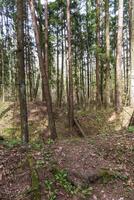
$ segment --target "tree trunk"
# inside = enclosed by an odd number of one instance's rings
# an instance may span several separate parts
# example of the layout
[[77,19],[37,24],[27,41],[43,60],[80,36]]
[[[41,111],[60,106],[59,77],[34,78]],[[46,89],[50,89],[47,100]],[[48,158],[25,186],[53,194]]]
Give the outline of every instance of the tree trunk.
[[132,0],[131,3],[131,46],[130,44],[131,50],[131,76],[130,80],[131,78],[130,91],[130,105],[133,106],[134,106],[134,0]]
[[100,46],[100,7],[99,9],[100,4],[100,0],[96,0],[96,96],[97,106],[100,106],[101,104],[101,98],[100,83],[101,85],[100,80],[100,58],[99,54]]
[[50,90],[49,84],[48,73],[48,9],[47,11],[48,4],[47,0],[45,0],[45,63],[43,60],[42,54],[42,50],[40,42],[38,27],[37,23],[37,19],[35,14],[35,10],[33,2],[33,0],[29,0],[29,2],[31,13],[33,24],[35,37],[37,49],[39,59],[40,69],[42,76],[42,78],[44,86],[45,98],[47,107],[48,117],[49,125],[51,136],[52,139],[56,139],[57,137],[56,131],[55,122],[53,114],[52,106],[52,102]]
[[121,74],[122,58],[122,43],[123,27],[123,0],[119,0],[118,15],[118,25],[117,42],[116,57],[116,61],[115,78],[115,108],[117,112],[120,112],[122,108],[122,84],[121,80],[122,80]]
[[105,30],[106,44],[106,68],[105,87],[104,93],[105,93],[104,99],[105,105],[107,108],[110,104],[110,40],[109,25],[109,0],[105,0],[105,24],[106,32]]
[[19,96],[20,106],[21,124],[21,132],[22,142],[24,143],[28,143],[29,139],[28,126],[27,109],[26,98],[26,94],[25,77],[24,59],[24,1],[22,0],[17,0],[17,56],[18,70],[19,88]]
[[89,24],[89,18],[88,20],[89,16],[88,18],[89,12],[88,0],[86,0],[86,23],[87,37],[87,93],[88,101],[91,94],[90,93],[90,86],[89,71],[89,43],[90,39],[89,28],[88,22]]
[[59,104],[59,96],[60,94],[59,95],[60,91],[60,87],[59,89],[60,84],[59,77],[59,29],[57,24],[57,34],[56,32],[57,38],[57,107]]
[[74,124],[74,115],[73,100],[73,83],[72,68],[72,59],[71,44],[71,30],[70,15],[70,0],[67,0],[67,31],[68,47],[68,60],[67,65],[68,63],[69,80],[69,90],[68,105],[68,109],[69,125],[69,126],[71,130]]
[[61,60],[62,58],[61,65],[61,73],[60,86],[59,100],[59,107],[61,107],[62,101],[63,90],[64,86],[63,82],[64,68],[64,27],[63,25],[62,34],[62,56]]

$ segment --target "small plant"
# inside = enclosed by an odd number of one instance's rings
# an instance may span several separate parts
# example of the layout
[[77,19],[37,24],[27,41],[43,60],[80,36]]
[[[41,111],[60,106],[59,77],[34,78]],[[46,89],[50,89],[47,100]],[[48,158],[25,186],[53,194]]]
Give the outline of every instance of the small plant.
[[10,137],[15,135],[16,132],[19,131],[19,128],[15,127],[11,127],[9,128],[5,128],[4,130],[4,134]]
[[53,140],[49,138],[47,141],[47,144],[50,145],[54,143],[54,141]]
[[52,155],[50,151],[45,151],[44,154],[44,160],[46,161],[50,161]]
[[45,184],[46,190],[47,190],[49,194],[48,193],[49,197],[49,200],[56,200],[56,195],[57,191],[55,189],[53,192],[53,186],[54,182],[48,179],[49,180],[45,180]]
[[12,148],[21,144],[21,141],[19,140],[14,139],[12,140],[4,141],[5,146],[8,148]]
[[71,184],[71,181],[70,183],[67,177],[68,175],[66,171],[64,170],[56,170],[55,173],[55,178],[58,183],[64,188],[66,192],[70,193],[71,195],[75,195],[79,194],[83,197],[81,198],[85,198],[90,195],[91,195],[92,189],[91,187],[85,187],[87,188],[83,187],[85,188],[81,187],[77,187]]
[[50,197],[49,195],[49,200],[56,200],[56,193],[55,192],[51,192]]
[[133,132],[134,134],[134,126],[129,126],[128,128],[128,132]]
[[31,144],[31,145],[33,149],[38,150],[42,149],[43,145],[40,141],[38,141]]
[[91,195],[92,193],[92,187],[87,187],[89,188],[80,188],[81,193],[86,197],[87,196]]
[[36,168],[40,168],[40,167],[44,166],[45,162],[44,160],[37,160],[36,163]]
[[64,170],[57,170],[55,174],[55,178],[57,182],[59,182],[62,187],[68,192],[72,194],[74,193],[75,187],[68,181],[67,176],[67,172]]
[[53,183],[53,181],[49,180],[45,180],[45,186],[47,190],[51,191]]

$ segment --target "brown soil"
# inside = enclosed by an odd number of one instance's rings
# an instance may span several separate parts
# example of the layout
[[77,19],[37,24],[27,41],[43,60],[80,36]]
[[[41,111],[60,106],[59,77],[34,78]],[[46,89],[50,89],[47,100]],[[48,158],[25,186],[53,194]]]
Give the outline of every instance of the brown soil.
[[[80,117],[82,125],[85,129],[84,129],[87,134],[86,138],[82,139],[78,137],[76,132],[74,132],[74,136],[69,135],[65,123],[65,112],[56,111],[55,117],[56,117],[58,132],[61,139],[53,143],[49,139],[45,144],[35,143],[26,148],[22,146],[17,145],[12,148],[9,148],[5,141],[1,141],[0,150],[0,199],[3,200],[68,200],[132,200],[134,199],[134,134],[123,130],[117,132],[113,131],[105,131],[110,129],[109,128],[105,129],[101,132],[100,125],[97,127],[96,117],[89,114]],[[33,122],[35,117],[38,122],[42,123],[43,118],[42,114],[46,112],[43,105],[31,105],[29,112],[30,118]],[[67,178],[62,177],[56,180],[57,171],[61,176],[63,171],[67,172]],[[96,123],[95,127],[86,121],[94,117],[94,124]],[[78,191],[72,194],[73,187]],[[46,183],[49,183],[50,189]],[[69,187],[71,187],[71,191],[70,191]]]

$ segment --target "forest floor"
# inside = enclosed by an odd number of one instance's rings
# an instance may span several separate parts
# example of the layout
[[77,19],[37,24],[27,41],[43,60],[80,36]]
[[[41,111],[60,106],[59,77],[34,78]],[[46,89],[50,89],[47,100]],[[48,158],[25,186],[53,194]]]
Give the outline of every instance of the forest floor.
[[55,142],[49,139],[48,140],[47,122],[47,118],[44,119],[44,114],[46,114],[46,109],[44,104],[39,102],[29,105],[28,115],[29,115],[30,136],[31,142],[27,148],[21,145],[19,139],[20,135],[18,106],[16,105],[6,103],[0,106],[0,125],[1,135],[4,139],[1,138],[0,151],[0,199],[3,200],[84,200],[134,200],[134,130],[131,126],[129,130],[126,127],[133,111],[131,108],[125,108],[121,114],[117,116],[112,110],[106,111],[102,110],[98,111],[80,111],[76,113],[76,115],[85,133],[86,137],[84,138],[80,138],[75,129],[73,134],[68,131],[66,119],[66,111],[56,109],[55,114],[56,122],[59,139]]

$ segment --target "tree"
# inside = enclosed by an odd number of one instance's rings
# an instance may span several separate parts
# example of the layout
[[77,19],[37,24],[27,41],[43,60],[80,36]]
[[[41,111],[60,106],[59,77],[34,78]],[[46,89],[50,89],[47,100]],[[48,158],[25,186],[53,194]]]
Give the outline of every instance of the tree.
[[100,83],[100,53],[99,55],[100,51],[100,0],[96,0],[96,102],[99,107],[101,104],[101,98]]
[[134,106],[134,2],[133,0],[129,2],[131,2],[131,46],[130,44],[131,50],[131,76],[130,80],[131,78],[130,91],[130,105],[133,106]]
[[109,20],[109,0],[105,0],[105,27],[106,31],[105,29],[106,45],[106,65],[105,80],[105,98],[104,96],[105,101],[104,103],[107,108],[110,103],[110,32],[109,27],[110,29],[109,25],[110,27]]
[[69,126],[71,130],[74,124],[74,114],[73,99],[73,83],[72,68],[72,59],[71,44],[71,29],[70,14],[70,0],[67,0],[67,33],[68,49],[68,60],[67,64],[69,76],[69,84],[68,99],[68,109],[69,125]]
[[56,131],[55,123],[52,106],[52,102],[50,90],[49,84],[48,69],[48,9],[48,4],[47,0],[45,0],[45,59],[43,60],[41,44],[40,43],[39,31],[38,30],[37,18],[35,14],[35,10],[33,0],[29,0],[29,2],[31,13],[33,25],[35,37],[37,49],[39,61],[40,69],[42,77],[42,79],[44,87],[45,98],[47,107],[48,117],[49,125],[51,136],[52,139],[56,139],[57,136]]
[[21,132],[22,142],[24,143],[28,143],[29,139],[28,128],[27,109],[26,96],[25,76],[25,72],[24,57],[24,2],[25,4],[24,0],[17,0],[17,59],[18,71],[19,89],[19,95],[20,107],[21,125]]
[[118,11],[118,26],[117,39],[116,60],[115,77],[115,108],[117,112],[120,112],[122,108],[122,84],[121,79],[122,81],[121,74],[122,57],[122,44],[123,28],[123,0],[119,0]]

